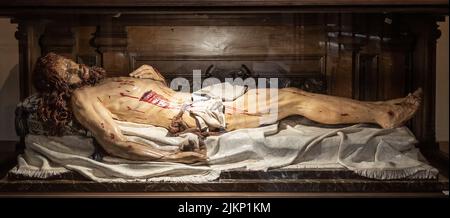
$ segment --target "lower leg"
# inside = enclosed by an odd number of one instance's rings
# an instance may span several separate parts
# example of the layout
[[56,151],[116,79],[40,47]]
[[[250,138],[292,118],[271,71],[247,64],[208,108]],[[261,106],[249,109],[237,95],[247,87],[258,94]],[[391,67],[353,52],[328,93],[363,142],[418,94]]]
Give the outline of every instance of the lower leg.
[[[276,101],[277,108],[276,121],[292,115],[300,115],[316,122],[327,124],[371,123],[378,124],[384,128],[393,128],[401,125],[412,117],[419,107],[422,93],[420,89],[404,98],[396,99],[388,101],[370,102],[359,101],[347,98],[317,94],[306,92],[296,88],[287,88],[279,90],[277,99],[266,98],[271,102]],[[251,128],[260,126],[265,117],[271,114],[258,114],[233,113],[226,115],[227,130],[232,130],[242,128]],[[243,107],[248,109],[248,105],[253,103],[247,100]]]
[[369,123],[378,124],[384,128],[392,128],[400,126],[414,115],[420,104],[422,92],[420,89],[404,98],[396,99],[388,101],[370,102],[366,102],[345,98],[310,93],[294,88],[289,88],[284,91],[294,93],[299,96],[290,98],[300,99],[292,113],[304,116],[312,120],[320,123],[331,124]]

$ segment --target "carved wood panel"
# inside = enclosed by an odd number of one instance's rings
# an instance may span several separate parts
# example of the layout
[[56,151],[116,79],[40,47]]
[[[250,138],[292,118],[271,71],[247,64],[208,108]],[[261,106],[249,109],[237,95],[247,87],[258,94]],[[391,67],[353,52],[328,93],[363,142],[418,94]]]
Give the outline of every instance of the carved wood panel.
[[[198,70],[201,74],[202,79],[213,77],[223,81],[227,78],[232,78],[241,77],[243,80],[250,77],[255,78],[266,78],[268,82],[270,78],[277,78],[279,82],[277,87],[298,87],[310,91],[322,93],[326,92],[325,56],[243,56],[233,56],[229,57],[219,56],[212,56],[206,57],[200,56],[171,56],[167,57],[155,56],[137,56],[132,54],[130,58],[131,69],[135,69],[144,64],[152,65],[162,72],[169,82],[175,78],[185,78],[192,84],[194,70]],[[240,75],[240,70],[245,75]]]
[[360,54],[358,61],[358,67],[359,75],[357,81],[357,86],[358,92],[355,97],[358,99],[363,100],[374,101],[379,99],[379,93],[376,91],[379,90],[380,83],[379,68],[379,54]]
[[244,55],[285,55],[325,53],[325,48],[323,42],[325,38],[321,26],[315,26],[304,27],[292,24],[292,26],[157,26],[135,27],[128,27],[129,41],[128,51],[133,52],[151,52],[157,55],[165,56],[172,55],[216,56],[221,55],[225,56]]
[[[211,26],[206,25],[190,26],[183,25],[167,26],[132,26],[127,28],[129,40],[128,50],[131,58],[131,70],[143,64],[154,65],[170,79],[177,77],[183,77],[191,81],[192,77],[192,70],[200,70],[204,75],[209,67],[213,66],[215,70],[215,76],[222,80],[226,77],[234,77],[229,74],[245,66],[249,68],[260,78],[279,78],[279,87],[294,86],[316,92],[326,92],[326,53],[324,28],[316,23],[306,26],[304,22],[300,22],[291,15],[282,26],[269,25],[265,26],[255,25],[245,25],[239,26],[235,25]],[[237,19],[233,15],[231,19]]]

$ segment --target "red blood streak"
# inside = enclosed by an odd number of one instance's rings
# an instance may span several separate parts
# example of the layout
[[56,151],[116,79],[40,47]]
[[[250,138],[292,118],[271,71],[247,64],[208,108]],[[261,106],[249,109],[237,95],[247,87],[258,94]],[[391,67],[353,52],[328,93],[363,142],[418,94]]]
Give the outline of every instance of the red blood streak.
[[113,82],[126,83],[133,83],[136,81],[130,80],[122,80],[118,79],[120,80],[116,80]]
[[119,87],[122,85],[134,86],[135,81],[127,80],[116,80],[113,82],[119,83],[120,86]]
[[111,139],[114,139],[115,137],[115,136],[112,132],[110,135]]
[[131,97],[129,98],[139,99],[139,98],[134,96],[128,95],[124,93],[121,92],[120,95],[124,97]]
[[388,111],[389,116],[394,116],[394,112],[390,111]]
[[134,111],[142,113],[146,113],[143,111],[142,111],[135,109],[130,108],[132,107],[127,106],[128,110]]
[[118,84],[123,85],[135,86],[134,85],[133,83],[127,83],[123,82]]

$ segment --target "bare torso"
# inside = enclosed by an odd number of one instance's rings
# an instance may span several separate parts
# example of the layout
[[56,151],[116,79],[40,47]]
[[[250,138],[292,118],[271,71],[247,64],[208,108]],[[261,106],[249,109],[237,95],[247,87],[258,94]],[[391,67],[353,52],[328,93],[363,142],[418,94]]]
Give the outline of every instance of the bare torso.
[[[90,102],[95,101],[100,102],[103,106],[107,108],[113,118],[118,120],[139,123],[149,124],[162,127],[169,127],[173,118],[180,112],[182,105],[191,102],[191,97],[190,93],[177,92],[171,89],[161,82],[148,79],[140,79],[129,77],[116,77],[106,79],[97,85],[90,87],[84,87],[74,92],[80,92],[89,93],[84,101]],[[186,113],[182,117],[190,127],[195,127],[195,120]]]

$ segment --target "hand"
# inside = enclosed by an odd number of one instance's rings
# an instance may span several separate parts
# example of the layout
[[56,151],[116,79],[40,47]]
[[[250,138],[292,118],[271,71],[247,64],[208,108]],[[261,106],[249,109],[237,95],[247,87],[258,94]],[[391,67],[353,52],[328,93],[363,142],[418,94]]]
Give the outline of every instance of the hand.
[[130,77],[146,79],[151,79],[156,81],[160,81],[166,83],[165,79],[164,78],[156,69],[149,65],[143,65],[128,75],[130,76]]

